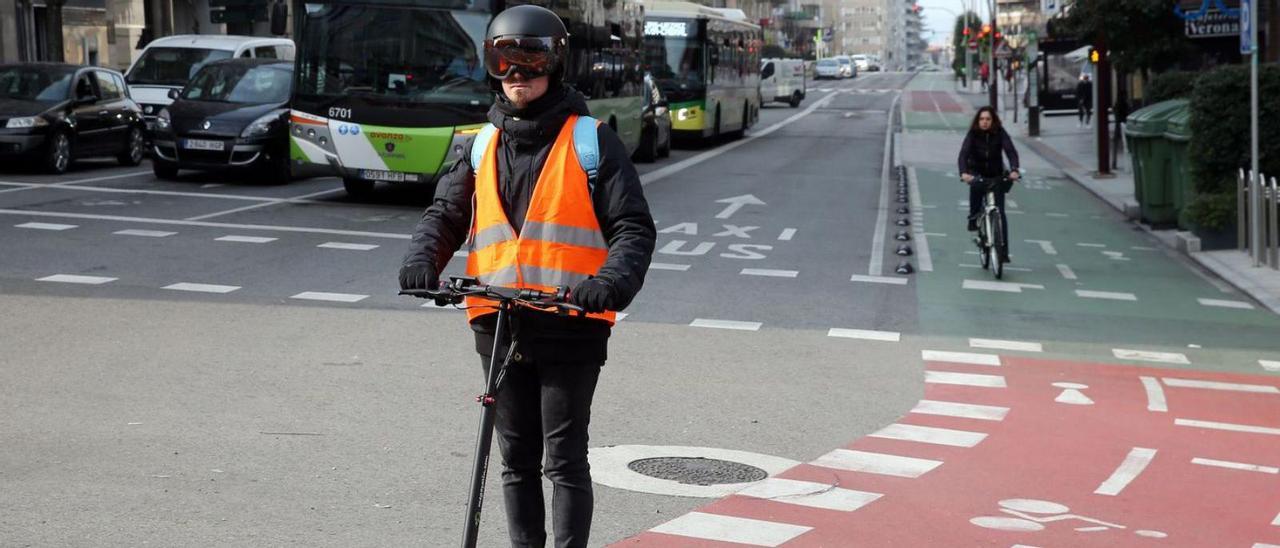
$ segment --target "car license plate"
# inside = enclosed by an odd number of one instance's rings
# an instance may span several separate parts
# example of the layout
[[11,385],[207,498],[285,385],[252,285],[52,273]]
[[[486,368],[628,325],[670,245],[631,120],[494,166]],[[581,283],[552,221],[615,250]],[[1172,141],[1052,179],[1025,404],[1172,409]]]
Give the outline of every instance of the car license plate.
[[404,173],[376,170],[361,170],[360,176],[365,179],[395,182],[404,182],[406,178]]
[[211,140],[188,139],[183,142],[183,148],[194,150],[217,151],[224,151],[225,143],[221,141]]

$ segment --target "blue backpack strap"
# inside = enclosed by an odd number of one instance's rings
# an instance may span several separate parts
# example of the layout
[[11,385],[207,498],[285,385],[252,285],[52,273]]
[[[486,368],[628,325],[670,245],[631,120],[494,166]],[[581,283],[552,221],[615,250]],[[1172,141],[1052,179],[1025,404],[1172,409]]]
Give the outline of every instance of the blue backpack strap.
[[491,141],[497,130],[496,126],[490,123],[484,125],[476,136],[473,142],[471,152],[471,166],[474,172],[478,172],[480,166],[483,161],[483,157],[488,148]]
[[579,116],[573,127],[573,138],[574,148],[581,166],[586,172],[588,179],[589,192],[594,195],[594,189],[597,179],[599,163],[599,149],[597,128],[599,121],[589,116]]

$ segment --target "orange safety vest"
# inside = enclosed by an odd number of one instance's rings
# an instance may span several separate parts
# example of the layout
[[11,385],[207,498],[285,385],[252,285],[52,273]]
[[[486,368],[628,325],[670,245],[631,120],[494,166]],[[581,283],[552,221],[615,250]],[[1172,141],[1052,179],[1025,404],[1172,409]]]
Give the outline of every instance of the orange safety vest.
[[[491,138],[475,171],[475,187],[472,222],[466,248],[468,252],[466,273],[483,284],[551,291],[558,286],[572,287],[596,273],[606,262],[608,251],[607,243],[597,220],[588,186],[588,177],[573,148],[573,127],[579,116],[571,114],[561,130],[538,177],[523,226],[518,236],[505,213],[499,196],[496,153],[500,138]],[[466,304],[469,321],[496,312],[497,301],[478,297],[466,297]],[[614,311],[587,315],[613,324],[617,318]]]

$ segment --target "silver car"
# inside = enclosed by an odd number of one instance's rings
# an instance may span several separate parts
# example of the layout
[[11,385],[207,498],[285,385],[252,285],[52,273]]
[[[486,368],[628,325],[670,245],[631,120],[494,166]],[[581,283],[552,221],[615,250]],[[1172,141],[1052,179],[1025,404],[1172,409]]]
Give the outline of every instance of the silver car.
[[815,65],[815,79],[837,79],[842,77],[839,63],[834,59],[820,59]]

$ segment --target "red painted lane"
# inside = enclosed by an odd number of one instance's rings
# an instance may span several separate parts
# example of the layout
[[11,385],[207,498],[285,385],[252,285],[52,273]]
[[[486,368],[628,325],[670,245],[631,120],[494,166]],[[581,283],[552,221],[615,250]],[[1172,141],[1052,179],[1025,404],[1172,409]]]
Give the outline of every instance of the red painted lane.
[[[925,399],[1011,408],[1003,422],[911,413],[898,423],[988,433],[985,439],[971,448],[867,437],[849,444],[846,449],[943,461],[941,465],[915,479],[800,465],[778,476],[884,494],[880,499],[850,513],[732,495],[703,507],[701,512],[813,527],[783,546],[989,545],[994,546],[1251,546],[1255,543],[1280,544],[1280,527],[1271,523],[1280,515],[1280,475],[1191,464],[1194,457],[1280,468],[1280,435],[1226,431],[1175,425],[1175,418],[1280,428],[1280,395],[1161,385],[1168,412],[1151,411],[1141,377],[1199,380],[1276,387],[1276,378],[1007,357],[1002,367],[930,362],[928,370],[1005,376],[1007,389],[927,384]],[[1114,496],[1095,493],[1136,447],[1155,451],[1148,465]],[[646,532],[623,543],[628,546],[722,546],[726,545]],[[1070,405],[1054,401],[1065,391],[1052,383],[1078,383],[1093,405]]]
[[911,91],[909,110],[916,112],[933,112],[956,113],[966,111],[965,107],[948,92],[934,91]]

